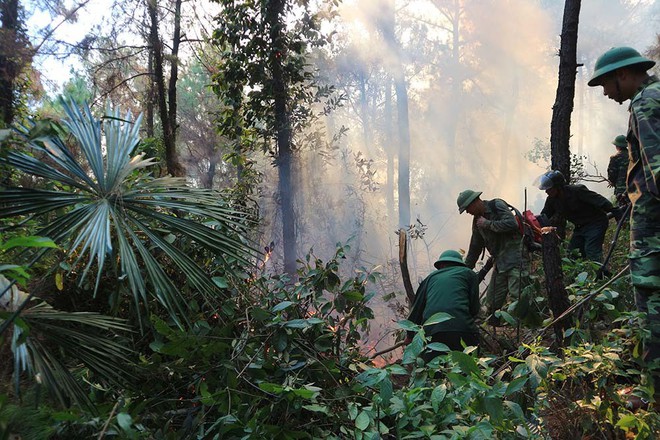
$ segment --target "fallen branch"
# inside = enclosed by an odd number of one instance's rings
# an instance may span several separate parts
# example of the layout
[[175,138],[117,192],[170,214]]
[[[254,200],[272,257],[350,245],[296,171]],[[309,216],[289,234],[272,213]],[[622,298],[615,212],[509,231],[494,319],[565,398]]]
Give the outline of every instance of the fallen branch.
[[415,294],[410,278],[407,262],[407,235],[406,230],[402,228],[398,230],[399,240],[399,260],[402,276],[403,281],[409,306],[413,306],[415,299]]
[[392,351],[396,349],[405,345],[405,341],[401,341],[393,346],[377,352],[370,357],[370,359],[373,359],[377,357]]

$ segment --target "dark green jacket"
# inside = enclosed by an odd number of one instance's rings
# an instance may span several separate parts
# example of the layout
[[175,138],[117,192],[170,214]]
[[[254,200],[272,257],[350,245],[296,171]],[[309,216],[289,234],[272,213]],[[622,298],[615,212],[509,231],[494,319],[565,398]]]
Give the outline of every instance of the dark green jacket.
[[600,222],[607,222],[607,213],[613,209],[612,203],[600,194],[590,190],[586,186],[579,184],[567,185],[562,188],[560,194],[555,197],[548,197],[541,213],[546,216],[551,220],[556,215],[560,215],[578,227]]
[[451,266],[434,271],[424,279],[417,290],[415,300],[408,319],[412,322],[421,325],[433,315],[439,312],[446,312],[454,317],[450,320],[430,326],[424,329],[427,336],[440,332],[478,332],[474,319],[478,314],[480,307],[477,274],[472,270],[464,266]]
[[483,216],[487,221],[485,227],[479,228],[476,223],[477,217],[473,219],[471,240],[465,260],[466,267],[473,269],[485,247],[494,260],[495,269],[499,272],[504,272],[519,266],[525,257],[521,252],[522,244],[522,236],[515,218],[505,201],[498,199],[490,201],[485,200],[486,210]]
[[631,99],[629,129],[627,136],[630,147],[630,166],[627,183],[628,194],[632,204],[631,227],[631,258],[639,258],[660,252],[660,82],[656,76],[652,76],[643,83],[635,96]]

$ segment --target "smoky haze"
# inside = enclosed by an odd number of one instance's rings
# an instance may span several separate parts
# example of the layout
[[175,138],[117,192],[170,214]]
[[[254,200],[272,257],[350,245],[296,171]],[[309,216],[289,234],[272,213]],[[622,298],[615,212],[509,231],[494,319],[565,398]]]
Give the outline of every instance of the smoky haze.
[[[545,159],[533,164],[527,157],[530,150],[549,149],[550,125],[557,84],[563,1],[500,0],[496,1],[432,1],[391,3],[387,1],[346,1],[340,6],[341,18],[331,55],[319,67],[322,75],[347,97],[344,106],[326,118],[325,139],[344,126],[349,129],[336,145],[322,153],[316,148],[303,148],[299,160],[301,194],[297,199],[300,255],[310,248],[324,261],[333,255],[335,243],[352,240],[344,271],[377,265],[384,275],[373,303],[378,319],[372,330],[372,342],[392,328],[397,316],[381,299],[382,295],[396,290],[399,303],[405,303],[398,263],[398,214],[397,173],[398,142],[396,96],[391,80],[393,70],[402,65],[407,83],[410,132],[410,180],[411,220],[420,236],[410,241],[408,261],[414,288],[429,272],[436,257],[446,249],[467,250],[473,217],[457,212],[456,196],[466,188],[484,192],[482,198],[502,198],[522,210],[525,206],[538,214],[546,196],[531,184],[550,165]],[[606,0],[582,2],[578,42],[578,72],[572,124],[571,153],[582,155],[589,174],[605,174],[609,156],[615,152],[611,140],[627,128],[627,109],[602,96],[602,89],[585,86],[597,56],[612,45],[631,45],[644,53],[656,40],[659,7],[656,1],[621,2]],[[384,40],[382,28],[391,21],[393,11],[398,51]],[[609,198],[612,192],[605,184],[586,183]],[[276,218],[265,235],[277,236]],[[386,337],[380,347],[392,342]]]

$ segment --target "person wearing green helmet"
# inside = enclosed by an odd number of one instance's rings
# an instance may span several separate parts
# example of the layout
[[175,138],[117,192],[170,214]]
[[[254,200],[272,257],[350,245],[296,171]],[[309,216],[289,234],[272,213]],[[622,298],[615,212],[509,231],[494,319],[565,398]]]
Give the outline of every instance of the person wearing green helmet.
[[626,190],[626,178],[629,161],[627,146],[627,141],[625,135],[617,135],[612,143],[616,149],[616,154],[612,155],[610,158],[607,170],[607,178],[611,187],[614,187],[614,195],[617,202],[618,206],[626,206],[629,202]]
[[621,104],[629,100],[629,123],[626,138],[628,144],[630,161],[626,184],[628,196],[632,205],[630,223],[630,252],[629,257],[631,278],[635,293],[638,310],[646,313],[646,323],[650,336],[646,339],[644,358],[654,381],[656,407],[660,401],[660,81],[657,76],[646,73],[656,63],[640,55],[636,50],[629,47],[617,47],[606,51],[596,62],[594,74],[588,82],[589,86],[602,86],[605,95]]
[[494,268],[488,288],[486,299],[486,304],[489,314],[488,323],[492,325],[499,325],[499,320],[494,313],[501,309],[509,292],[518,297],[521,293],[527,278],[529,260],[518,224],[509,207],[508,203],[501,199],[481,200],[481,193],[469,189],[460,193],[457,199],[459,213],[467,212],[474,217],[472,225],[472,233],[469,247],[465,262],[468,268],[473,269],[483,251],[487,249],[494,261]]
[[[452,350],[463,351],[462,342],[469,346],[479,346],[478,330],[475,321],[480,309],[477,274],[472,270],[466,267],[460,253],[454,250],[448,250],[443,252],[434,264],[436,270],[430,273],[421,283],[416,292],[415,300],[409,315],[408,320],[420,326],[436,313],[443,312],[453,316],[449,320],[430,325],[424,328],[426,336],[431,336],[431,342],[437,342],[445,344]],[[426,363],[436,356],[438,352],[428,351],[421,354]],[[408,332],[405,342],[410,343],[414,336],[415,332]]]

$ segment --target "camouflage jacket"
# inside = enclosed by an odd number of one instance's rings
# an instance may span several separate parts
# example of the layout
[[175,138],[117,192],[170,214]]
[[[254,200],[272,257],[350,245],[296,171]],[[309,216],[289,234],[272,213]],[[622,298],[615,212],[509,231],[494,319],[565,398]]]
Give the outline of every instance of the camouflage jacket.
[[622,194],[626,192],[626,178],[629,161],[629,159],[627,150],[622,150],[611,156],[607,170],[607,177],[610,184],[614,186],[614,194],[617,195]]
[[483,216],[487,221],[485,227],[479,228],[476,223],[477,217],[473,219],[471,240],[465,262],[466,266],[473,269],[485,247],[493,258],[495,269],[499,272],[504,272],[519,266],[521,263],[522,237],[515,218],[505,201],[498,199],[491,201],[484,201],[486,210]]
[[638,258],[654,253],[660,252],[660,101],[660,82],[656,76],[652,76],[643,83],[631,101],[629,109],[630,115],[627,137],[630,150],[630,162],[627,183],[628,194],[632,203],[631,232],[631,258]]

